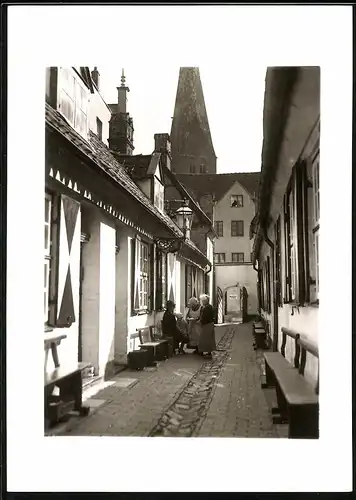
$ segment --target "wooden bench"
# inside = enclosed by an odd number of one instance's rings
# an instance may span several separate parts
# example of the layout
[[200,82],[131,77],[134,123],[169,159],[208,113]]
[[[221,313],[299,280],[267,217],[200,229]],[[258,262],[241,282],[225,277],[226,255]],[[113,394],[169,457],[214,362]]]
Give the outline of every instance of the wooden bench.
[[[61,366],[59,360],[57,346],[68,336],[64,334],[55,334],[47,330],[44,340],[44,347],[46,351],[51,350],[54,366],[54,370],[44,373],[44,390],[45,412],[45,424],[46,428],[55,423],[72,411],[77,411],[81,416],[85,416],[89,414],[90,409],[82,404],[82,371],[90,366],[90,363],[76,363],[73,365]],[[52,394],[55,387],[59,389],[59,395]]]
[[148,366],[156,366],[156,361],[164,361],[167,357],[167,351],[166,342],[158,341],[152,339],[152,332],[150,327],[146,327],[137,329],[139,336],[140,341],[139,348],[149,351],[149,359]]
[[267,322],[264,318],[261,317],[261,318],[253,323],[253,332],[254,342],[253,346],[255,350],[258,349],[267,349],[268,347],[268,340],[267,340],[269,333],[269,326]]
[[[273,423],[289,423],[289,438],[300,438],[317,439],[319,436],[319,403],[318,399],[319,385],[319,377],[315,388],[304,378],[304,374],[308,352],[318,359],[319,357],[317,347],[300,338],[300,334],[282,327],[282,339],[281,352],[265,352],[264,356],[266,371],[266,383],[262,384],[262,388],[275,387],[278,407],[272,408],[273,418]],[[285,350],[288,337],[293,338],[295,350],[293,364],[289,363],[285,358]]]

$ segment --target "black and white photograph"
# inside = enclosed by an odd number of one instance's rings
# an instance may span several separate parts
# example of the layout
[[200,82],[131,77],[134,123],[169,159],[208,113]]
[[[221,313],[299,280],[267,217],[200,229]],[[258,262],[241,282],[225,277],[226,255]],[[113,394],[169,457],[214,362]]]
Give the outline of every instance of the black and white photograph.
[[[63,460],[67,471],[75,461],[91,463],[93,472],[65,487],[49,475],[35,490],[58,487],[60,491],[156,491],[155,471],[168,480],[162,491],[288,491],[308,491],[307,475],[313,484],[310,491],[333,491],[351,487],[350,465],[345,466],[343,478],[328,489],[330,463],[314,478],[316,453],[324,457],[331,445],[350,443],[351,436],[340,438],[338,433],[351,431],[351,370],[351,341],[349,264],[348,225],[351,221],[351,173],[352,67],[349,27],[340,35],[347,59],[335,73],[329,59],[327,31],[333,21],[336,28],[351,17],[350,8],[306,6],[172,5],[116,5],[108,6],[36,6],[20,7],[37,23],[40,34],[31,41],[34,59],[19,70],[16,53],[25,60],[24,44],[10,32],[9,68],[16,65],[9,77],[9,122],[8,209],[16,222],[8,223],[8,305],[17,306],[7,325],[8,366],[7,381],[8,404],[16,418],[8,419],[8,437],[24,424],[33,449],[36,435],[41,462]],[[28,262],[18,264],[9,246],[17,241]],[[23,360],[27,360],[25,369],[28,389],[15,377]],[[320,37],[307,31],[320,10]],[[251,476],[249,481],[230,462],[234,455]],[[228,456],[229,487],[218,481]],[[12,29],[25,26],[12,7]],[[27,114],[30,121],[19,144],[19,127]],[[343,314],[335,298],[343,289],[346,302]],[[15,489],[31,487],[36,477],[29,477]],[[27,283],[14,296],[21,274]],[[13,448],[9,465],[14,470],[17,454]],[[323,91],[331,88],[339,97],[324,97]],[[92,482],[110,475],[110,480],[94,487]],[[205,477],[210,457],[213,479]],[[325,256],[332,241],[334,260]],[[21,219],[24,233],[12,231]],[[20,402],[14,391],[22,389],[25,400]],[[78,32],[68,29],[80,17]],[[252,477],[267,477],[257,486]],[[24,91],[29,79],[35,90]],[[26,452],[15,467],[24,465]],[[351,449],[345,448],[345,459],[349,460]],[[299,18],[306,26],[296,30]],[[31,125],[31,108],[37,113]],[[336,113],[347,112],[344,121]]]

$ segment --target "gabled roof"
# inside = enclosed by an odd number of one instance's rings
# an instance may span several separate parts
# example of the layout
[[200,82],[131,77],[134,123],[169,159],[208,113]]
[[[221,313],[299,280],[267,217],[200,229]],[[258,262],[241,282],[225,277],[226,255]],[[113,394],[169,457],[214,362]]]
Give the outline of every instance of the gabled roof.
[[196,214],[202,223],[207,225],[211,227],[215,235],[212,222],[205,212],[201,208],[194,198],[189,192],[189,191],[177,178],[176,174],[172,173],[167,167],[164,167],[164,173],[172,183],[172,184],[177,190],[183,198],[188,199],[190,203],[190,206]]
[[118,161],[120,161],[122,165],[131,178],[135,180],[140,180],[154,175],[158,166],[161,155],[160,153],[155,152],[150,155],[141,155],[143,154],[135,155],[116,155],[114,154]]
[[216,201],[220,201],[235,182],[239,182],[245,190],[249,193],[251,197],[256,198],[258,195],[259,188],[260,172],[253,172],[249,173],[238,173],[216,174],[176,174],[179,181],[184,185],[185,185],[192,195],[199,198],[206,194],[212,194]]
[[128,175],[122,165],[119,164],[108,148],[93,132],[89,131],[89,142],[85,141],[66,121],[59,112],[46,103],[45,112],[46,124],[58,132],[73,144],[102,170],[108,174],[116,183],[140,203],[144,208],[158,219],[176,236],[181,237],[182,233],[175,223],[171,219],[152,204],[149,199],[140,189]]

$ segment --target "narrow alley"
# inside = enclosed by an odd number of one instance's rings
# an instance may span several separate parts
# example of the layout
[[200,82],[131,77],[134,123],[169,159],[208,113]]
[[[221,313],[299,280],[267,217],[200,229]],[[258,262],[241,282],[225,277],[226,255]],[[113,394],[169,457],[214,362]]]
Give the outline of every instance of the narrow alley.
[[229,324],[216,327],[217,350],[214,354],[212,360],[206,361],[191,354],[176,356],[158,364],[156,368],[148,368],[140,372],[125,370],[106,383],[106,387],[91,396],[85,403],[91,407],[91,414],[84,419],[72,416],[69,421],[54,429],[50,435],[87,436],[121,436],[216,437],[287,437],[286,426],[272,424],[270,411],[273,401],[273,390],[261,390],[259,351],[254,351],[252,345],[252,323],[235,325]]

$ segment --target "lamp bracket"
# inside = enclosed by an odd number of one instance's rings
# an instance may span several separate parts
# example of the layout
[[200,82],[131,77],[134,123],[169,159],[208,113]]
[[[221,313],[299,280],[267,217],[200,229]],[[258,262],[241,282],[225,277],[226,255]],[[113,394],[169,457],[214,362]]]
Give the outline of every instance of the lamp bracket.
[[163,252],[171,253],[175,253],[179,251],[181,248],[184,240],[181,238],[176,237],[178,238],[157,238],[154,240],[156,244],[158,249]]

